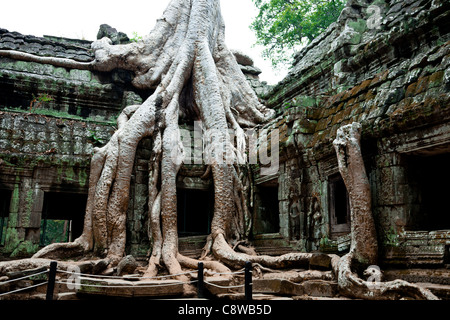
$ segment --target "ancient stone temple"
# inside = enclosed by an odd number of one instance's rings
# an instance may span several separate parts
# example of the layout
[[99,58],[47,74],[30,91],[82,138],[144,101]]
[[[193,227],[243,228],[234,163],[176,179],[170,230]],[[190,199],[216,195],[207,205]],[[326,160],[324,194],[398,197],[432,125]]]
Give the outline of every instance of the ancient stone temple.
[[[449,3],[436,1],[391,1],[373,3],[374,12],[355,4],[345,8],[338,21],[296,56],[294,65],[289,75],[264,97],[268,105],[277,110],[279,117],[266,126],[279,128],[283,146],[280,151],[281,165],[271,184],[279,202],[279,229],[281,237],[300,250],[345,251],[349,244],[348,234],[350,227],[348,196],[337,166],[337,160],[332,144],[338,128],[345,124],[359,122],[363,125],[362,145],[366,168],[371,185],[374,213],[379,241],[382,245],[383,262],[387,264],[442,266],[449,263],[450,217],[445,195],[450,191],[447,182],[450,144],[449,105],[449,77],[450,29],[446,20],[449,14]],[[255,179],[255,188],[264,188],[267,183],[267,178],[262,181]],[[374,11],[379,12],[380,16],[377,25],[375,19]]]
[[[93,149],[106,143],[115,130],[117,116],[125,106],[141,103],[151,92],[138,91],[131,86],[131,73],[120,69],[109,73],[100,73],[33,62],[8,56],[13,50],[40,57],[54,57],[70,59],[80,62],[90,62],[93,58],[89,41],[69,39],[49,36],[40,38],[0,29],[1,71],[0,87],[1,123],[1,176],[0,181],[1,215],[0,226],[2,255],[6,257],[25,257],[37,251],[40,247],[56,241],[69,241],[78,237],[82,231],[88,188],[90,159]],[[205,166],[187,166],[179,176],[180,200],[180,235],[200,236],[200,242],[204,241],[212,211],[211,181],[199,179]],[[148,254],[149,245],[145,223],[148,214],[147,201],[148,161],[151,144],[149,140],[141,143],[136,161],[132,185],[132,197],[128,212],[129,252],[137,256]],[[248,80],[257,92],[264,93],[265,87],[258,79],[261,70],[254,66],[252,59],[237,51],[235,55]],[[186,219],[186,212],[197,210],[202,224]],[[114,31],[107,36],[114,38],[119,33],[112,28],[107,28]],[[193,126],[185,122],[185,130],[192,130]],[[198,239],[191,237],[190,241],[197,243]],[[53,238],[55,231],[59,238]]]
[[[298,251],[343,254],[349,250],[351,218],[348,194],[340,173],[333,144],[338,128],[356,121],[362,124],[362,150],[372,194],[372,205],[380,249],[380,262],[387,267],[385,277],[450,285],[448,269],[450,262],[450,208],[447,203],[450,185],[450,2],[442,0],[379,0],[371,2],[350,1],[338,20],[305,48],[296,54],[294,63],[287,77],[272,88],[258,80],[260,71],[245,54],[235,52],[235,56],[248,80],[266,106],[276,110],[276,118],[260,127],[279,134],[278,155],[277,170],[270,174],[260,174],[265,166],[253,165],[251,210],[253,219],[249,239],[257,253],[276,254]],[[89,63],[94,58],[88,41],[48,36],[41,38],[0,29],[0,252],[4,259],[27,257],[51,242],[67,242],[81,235],[88,190],[90,160],[93,148],[104,145],[115,131],[116,119],[125,106],[142,103],[152,92],[134,89],[131,84],[132,76],[128,71],[117,69],[108,73],[51,64],[49,58],[54,57]],[[179,247],[185,255],[198,257],[209,233],[214,197],[211,179],[203,177],[207,166],[194,162],[183,166],[177,178]],[[144,139],[139,146],[131,183],[131,197],[127,213],[127,254],[146,260],[150,247],[147,231],[148,164],[152,141]],[[187,132],[195,132],[195,124],[180,119]],[[128,40],[113,30],[108,36]],[[406,266],[415,272],[398,271]],[[423,272],[421,268],[429,268],[436,272]]]

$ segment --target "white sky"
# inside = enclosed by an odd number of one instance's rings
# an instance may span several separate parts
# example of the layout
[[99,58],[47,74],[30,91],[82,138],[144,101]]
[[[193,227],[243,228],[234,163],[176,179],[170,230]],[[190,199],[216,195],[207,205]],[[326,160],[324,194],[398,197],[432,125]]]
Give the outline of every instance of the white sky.
[[[52,0],[17,0],[11,1],[1,0],[0,9],[0,28],[19,32],[23,34],[38,36],[49,35],[80,39],[95,40],[100,25],[106,23],[120,31],[124,32],[131,38],[136,31],[139,35],[148,34],[152,29],[156,21],[162,14],[170,0],[78,0],[74,1]],[[227,46],[231,49],[237,49],[247,54],[253,58],[255,65],[263,71],[260,77],[261,81],[266,81],[270,84],[275,84],[286,75],[287,70],[273,70],[270,62],[261,58],[261,47],[252,47],[256,41],[254,32],[248,28],[258,11],[251,0],[221,0],[222,13],[225,21]]]

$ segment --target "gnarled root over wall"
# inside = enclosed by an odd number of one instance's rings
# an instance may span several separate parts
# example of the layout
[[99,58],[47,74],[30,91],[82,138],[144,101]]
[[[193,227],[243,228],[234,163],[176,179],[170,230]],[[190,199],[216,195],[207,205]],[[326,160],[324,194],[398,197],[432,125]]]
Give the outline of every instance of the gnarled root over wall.
[[[230,245],[244,239],[249,230],[248,187],[244,184],[245,166],[237,165],[235,159],[242,158],[246,148],[243,127],[253,127],[272,118],[275,113],[261,104],[242,73],[233,55],[225,45],[225,29],[218,0],[172,0],[150,34],[140,42],[114,46],[108,38],[94,42],[95,61],[87,65],[64,60],[35,58],[38,62],[106,72],[118,68],[134,71],[133,85],[139,89],[151,90],[152,94],[142,105],[127,106],[117,119],[118,129],[104,147],[95,149],[91,164],[88,199],[82,235],[72,243],[50,245],[37,253],[33,258],[66,259],[70,256],[91,255],[104,259],[112,266],[116,265],[125,254],[126,234],[126,215],[130,194],[130,184],[137,146],[144,137],[152,137],[153,149],[150,164],[148,205],[149,211],[148,234],[152,241],[152,250],[146,274],[153,277],[164,267],[173,275],[181,274],[182,267],[195,268],[197,261],[183,256],[178,252],[176,177],[183,161],[183,147],[180,135],[179,120],[181,116],[202,122],[205,130],[204,149],[209,151],[208,165],[214,184],[214,213],[211,225],[211,232],[203,257],[213,257],[216,261],[204,260],[207,268],[220,272],[242,267],[247,260],[268,268],[285,268],[306,266],[313,255],[309,253],[293,253],[276,257],[254,255],[235,251]],[[352,211],[352,246],[350,254],[340,259],[333,257],[333,262],[342,292],[356,297],[371,298],[392,298],[395,292],[403,291],[419,298],[434,298],[432,294],[401,282],[387,283],[376,291],[367,291],[368,286],[351,271],[353,261],[363,264],[374,264],[377,259],[376,235],[370,210],[370,191],[359,148],[359,133],[357,125],[342,129],[335,143],[341,172],[350,194]],[[29,60],[34,58],[27,55],[15,54],[12,58]],[[234,145],[227,130],[233,129],[237,140]],[[12,266],[7,263],[0,263],[0,270]],[[184,275],[176,277],[185,280]]]

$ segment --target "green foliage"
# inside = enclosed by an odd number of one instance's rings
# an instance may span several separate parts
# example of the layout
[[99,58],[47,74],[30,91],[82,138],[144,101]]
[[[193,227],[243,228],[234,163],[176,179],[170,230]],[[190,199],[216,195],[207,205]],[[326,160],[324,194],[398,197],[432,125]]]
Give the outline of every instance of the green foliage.
[[281,63],[287,63],[292,57],[295,50],[311,41],[326,29],[332,23],[336,21],[345,5],[346,0],[252,0],[259,10],[259,13],[249,28],[256,32],[257,44],[264,46],[263,57],[271,60],[275,67]]
[[384,232],[384,239],[383,244],[386,246],[392,246],[396,247],[400,245],[399,239],[399,235],[393,227],[392,226],[389,230]]
[[106,142],[102,139],[98,137],[96,132],[92,130],[87,130],[89,131],[91,135],[89,137],[94,143],[94,145],[101,145],[105,143]]
[[8,218],[4,217],[0,217],[0,245],[2,245],[2,247],[5,243],[7,227]]
[[69,233],[68,229],[69,221],[65,220],[57,220],[43,219],[41,222],[41,233],[40,237],[41,245],[45,246],[54,243],[68,242]]
[[319,244],[321,245],[319,246],[328,246],[330,244],[330,240],[325,234],[320,240]]
[[318,104],[315,98],[310,96],[298,96],[288,101],[283,103],[283,108],[288,109],[294,107],[314,107]]
[[137,32],[133,32],[133,36],[134,37],[130,38],[130,42],[137,42],[143,39],[143,37],[138,35],[138,33]]
[[50,95],[43,93],[45,94],[39,94],[37,97],[33,95],[33,98],[30,103],[30,107],[29,111],[32,111],[33,107],[35,109],[42,105],[46,103],[54,100]]

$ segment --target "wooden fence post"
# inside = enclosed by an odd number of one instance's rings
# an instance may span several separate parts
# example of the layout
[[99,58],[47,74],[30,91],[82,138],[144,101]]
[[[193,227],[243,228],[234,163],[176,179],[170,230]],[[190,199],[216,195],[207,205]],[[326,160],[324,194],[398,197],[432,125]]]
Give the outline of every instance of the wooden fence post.
[[204,285],[204,267],[203,262],[199,262],[198,265],[198,279],[197,288],[198,298],[205,298]]
[[248,300],[252,300],[252,263],[250,262],[246,262],[245,267],[245,299]]
[[52,261],[50,264],[50,270],[48,276],[48,282],[47,287],[46,300],[53,300],[53,296],[55,284],[56,275],[57,267],[57,263],[56,261]]

